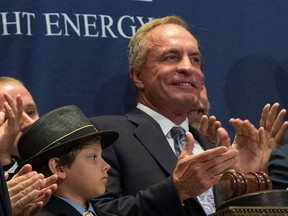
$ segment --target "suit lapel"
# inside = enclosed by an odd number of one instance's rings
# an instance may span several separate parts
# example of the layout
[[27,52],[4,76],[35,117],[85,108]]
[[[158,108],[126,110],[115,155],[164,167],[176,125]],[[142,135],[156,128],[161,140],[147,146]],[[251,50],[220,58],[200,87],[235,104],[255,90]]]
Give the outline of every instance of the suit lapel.
[[[164,169],[171,175],[172,175],[174,169],[177,162],[177,158],[171,148],[158,123],[152,118],[148,115],[142,111],[137,108],[126,114],[128,120],[132,122],[137,125],[136,129],[134,130],[134,134],[145,147]],[[189,127],[189,130],[197,140],[203,148],[204,150],[214,148],[213,144],[209,143],[202,134],[192,127]],[[219,195],[215,187],[213,187],[213,190],[215,198],[216,206],[219,199]],[[199,203],[198,199],[195,200]],[[157,145],[154,144],[157,143]]]
[[209,143],[203,135],[198,131],[194,128],[193,127],[189,127],[189,131],[193,134],[194,138],[197,140],[204,150],[205,150],[209,149],[214,148],[213,144]]
[[[144,112],[136,108],[126,114],[128,120],[132,122],[137,125],[134,131],[134,134],[150,153],[169,174],[172,174],[176,164],[177,163],[177,159],[159,125],[154,119]],[[192,133],[195,139],[197,139],[200,144],[204,149],[204,150],[209,149],[213,147],[195,128],[189,127],[190,132]],[[157,145],[154,144],[157,143]]]
[[137,125],[136,129],[134,131],[134,135],[138,138],[141,143],[150,153],[155,159],[169,174],[173,173],[177,159],[170,146],[158,123],[155,120],[145,113],[138,109],[135,109],[130,112],[127,115],[128,120],[132,122]]

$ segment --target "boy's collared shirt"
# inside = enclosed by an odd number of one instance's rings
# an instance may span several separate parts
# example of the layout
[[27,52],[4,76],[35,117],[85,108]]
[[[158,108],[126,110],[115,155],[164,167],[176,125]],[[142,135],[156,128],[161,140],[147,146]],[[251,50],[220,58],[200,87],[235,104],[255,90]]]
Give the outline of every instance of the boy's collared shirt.
[[84,209],[83,207],[76,203],[72,201],[62,197],[58,196],[57,197],[63,200],[69,204],[73,207],[74,207],[82,216],[84,212],[87,211],[93,212],[95,216],[97,216],[97,215],[90,202],[88,202],[88,209]]

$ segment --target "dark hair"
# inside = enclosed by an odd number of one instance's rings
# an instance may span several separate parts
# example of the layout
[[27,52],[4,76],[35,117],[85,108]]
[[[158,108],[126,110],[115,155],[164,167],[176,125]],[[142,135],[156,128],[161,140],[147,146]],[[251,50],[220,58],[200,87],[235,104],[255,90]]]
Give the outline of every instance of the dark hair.
[[[91,142],[95,143],[96,142],[101,139],[100,136],[95,136],[97,137],[83,139],[75,141],[76,143],[76,145],[62,154],[60,155],[54,156],[59,158],[59,165],[62,166],[66,166],[70,168],[75,160],[80,150],[85,146],[91,145]],[[50,169],[48,165],[48,160],[47,163],[40,168],[39,171],[40,173],[44,174],[45,177],[48,177],[53,174]]]

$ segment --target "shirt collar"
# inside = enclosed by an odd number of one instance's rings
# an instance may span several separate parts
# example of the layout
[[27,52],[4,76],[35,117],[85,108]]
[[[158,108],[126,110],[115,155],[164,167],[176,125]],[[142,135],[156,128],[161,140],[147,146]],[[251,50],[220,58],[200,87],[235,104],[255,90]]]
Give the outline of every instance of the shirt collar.
[[[137,108],[148,114],[150,116],[159,124],[162,130],[165,135],[166,136],[167,136],[171,129],[175,126],[176,126],[173,122],[164,116],[155,111],[148,107],[140,103],[138,103],[137,106]],[[189,131],[188,117],[180,125],[176,125],[182,127],[186,130],[184,131]]]
[[88,203],[88,209],[84,209],[83,207],[76,203],[72,201],[62,197],[58,196],[56,197],[58,197],[66,202],[76,209],[81,215],[87,210],[93,212],[96,216],[96,213],[94,209],[93,208],[91,203],[87,201]]

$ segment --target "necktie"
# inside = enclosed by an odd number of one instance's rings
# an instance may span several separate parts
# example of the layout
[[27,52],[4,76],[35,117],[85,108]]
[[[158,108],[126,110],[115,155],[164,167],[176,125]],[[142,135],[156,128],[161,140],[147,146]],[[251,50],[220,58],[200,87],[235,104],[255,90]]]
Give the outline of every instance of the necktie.
[[177,126],[176,128],[176,126],[172,128],[170,132],[171,136],[174,140],[174,147],[176,156],[179,157],[186,143],[186,139],[185,130],[181,127]]
[[93,212],[89,211],[84,211],[82,215],[85,216],[95,216],[95,214]]
[[[179,157],[186,143],[186,139],[185,130],[181,127],[177,126],[176,128],[176,126],[172,128],[170,132],[171,136],[174,140],[174,144],[175,152],[176,156]],[[197,198],[201,204],[206,214],[209,215],[215,212],[216,210],[215,205],[213,191],[211,187],[209,190],[197,196]]]

